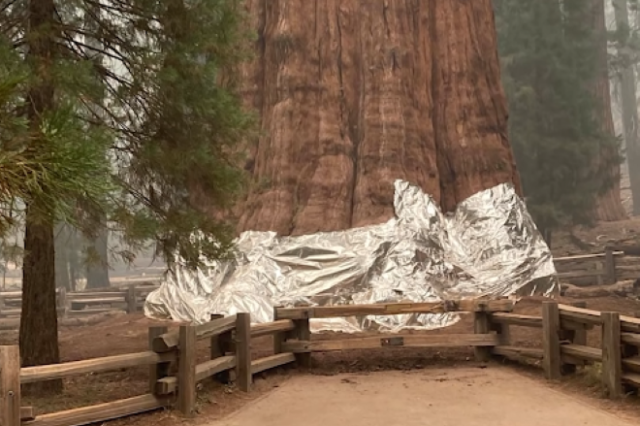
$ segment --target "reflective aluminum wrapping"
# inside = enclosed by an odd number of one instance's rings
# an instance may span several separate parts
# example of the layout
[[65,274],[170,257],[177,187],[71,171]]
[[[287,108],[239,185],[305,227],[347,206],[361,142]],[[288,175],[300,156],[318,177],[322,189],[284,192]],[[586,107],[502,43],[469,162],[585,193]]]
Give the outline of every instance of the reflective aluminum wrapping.
[[[424,302],[491,297],[556,294],[559,288],[552,255],[533,222],[523,201],[510,184],[502,184],[476,194],[459,204],[455,212],[443,215],[434,199],[409,183],[398,180],[395,184],[394,206],[396,217],[383,224],[337,232],[330,232],[294,237],[281,237],[272,232],[245,232],[236,241],[238,254],[234,261],[211,263],[197,271],[177,266],[168,271],[161,286],[146,298],[145,314],[153,318],[200,323],[207,322],[212,314],[230,315],[239,312],[250,312],[255,323],[273,321],[274,306],[358,304],[404,302]],[[446,326],[458,321],[455,314],[400,315],[312,320],[312,329],[354,332],[365,330],[394,331],[407,328],[432,329]]]

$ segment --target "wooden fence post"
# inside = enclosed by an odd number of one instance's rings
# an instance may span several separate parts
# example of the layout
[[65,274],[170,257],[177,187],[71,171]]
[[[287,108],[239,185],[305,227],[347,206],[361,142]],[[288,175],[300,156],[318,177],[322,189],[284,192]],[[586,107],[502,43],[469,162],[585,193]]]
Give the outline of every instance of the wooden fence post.
[[126,298],[127,306],[127,312],[128,314],[132,314],[136,312],[137,310],[137,301],[135,284],[132,284],[128,286]]
[[498,323],[491,320],[491,316],[489,314],[489,321],[490,331],[494,331],[498,336],[499,346],[509,346],[511,340],[510,333],[510,328],[509,324]]
[[[293,319],[294,328],[292,330],[285,332],[283,340],[287,340],[310,341],[311,339],[310,323],[308,318],[301,319]],[[295,356],[297,365],[307,368],[311,366],[311,352],[303,352],[301,353],[296,353]],[[276,321],[280,319],[278,315],[278,308],[276,308],[274,314],[274,320]]]
[[[224,356],[233,351],[233,330],[228,331],[217,335],[213,335],[210,340],[210,359],[215,359]],[[224,384],[229,384],[231,381],[230,371],[226,370],[213,376],[213,380],[217,381]],[[211,321],[224,317],[223,315],[217,314],[211,314]]]
[[251,360],[251,351],[250,347],[251,343],[251,319],[249,313],[237,313],[235,338],[236,356],[236,378],[238,387],[241,391],[248,392],[250,389],[252,381]]
[[[273,346],[274,354],[277,354],[282,353],[282,346],[284,342],[285,338],[285,333],[283,332],[273,333]],[[277,319],[277,307],[274,307],[273,316],[275,322]]]
[[545,375],[548,380],[558,380],[561,376],[561,352],[559,335],[560,329],[560,319],[558,306],[557,302],[544,302],[542,307],[543,329],[543,364]]
[[612,247],[607,247],[605,250],[605,268],[607,280],[608,284],[614,284],[617,282],[615,257],[613,251]]
[[[584,324],[575,323],[573,329],[560,329],[559,336],[560,341],[568,341],[569,343],[583,346],[587,346],[587,330]],[[576,358],[570,358],[569,360],[565,360],[566,363],[562,363],[561,368],[562,374],[572,374],[576,372],[578,366],[583,366],[587,364],[587,361]],[[586,302],[582,301],[570,303],[569,305],[580,308],[587,308]]]
[[194,416],[195,412],[196,396],[196,374],[195,370],[196,366],[196,327],[193,325],[182,325],[179,330],[179,350],[178,383],[178,407],[180,412],[184,415],[190,417]]
[[618,398],[622,395],[622,387],[621,344],[621,333],[619,313],[615,312],[602,312],[602,374],[603,383],[607,389],[609,398],[613,399]]
[[[170,363],[158,363],[158,364],[150,366],[149,379],[149,385],[150,393],[157,394],[157,381],[162,378],[169,376],[169,371]],[[149,347],[152,352],[153,350],[153,342],[155,338],[165,334],[169,329],[165,326],[155,326],[153,327],[149,327],[148,332]]]
[[[488,334],[490,330],[489,314],[485,311],[485,304],[480,301],[477,305],[476,311],[474,313],[474,334]],[[476,361],[481,362],[485,362],[489,361],[491,354],[491,347],[474,347],[474,353]]]
[[21,367],[19,350],[19,346],[0,346],[0,426],[20,426],[21,422],[20,414],[21,408],[20,375],[20,367]]

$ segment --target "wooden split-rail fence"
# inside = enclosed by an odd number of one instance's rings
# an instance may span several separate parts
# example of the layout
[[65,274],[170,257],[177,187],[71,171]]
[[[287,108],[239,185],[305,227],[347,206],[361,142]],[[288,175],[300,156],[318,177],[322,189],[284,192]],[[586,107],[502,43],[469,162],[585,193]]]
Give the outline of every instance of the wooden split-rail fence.
[[616,251],[607,248],[605,252],[562,257],[554,257],[554,262],[560,281],[570,283],[576,285],[602,285],[611,284],[625,280],[635,280],[640,278],[640,256],[633,256],[627,255],[622,251]]
[[[237,388],[248,393],[254,374],[289,364],[308,366],[313,352],[400,347],[473,347],[477,361],[487,361],[493,357],[521,360],[527,358],[541,361],[546,377],[553,380],[575,371],[576,367],[598,362],[602,364],[601,380],[610,397],[616,398],[632,388],[640,388],[640,319],[620,315],[614,312],[597,312],[582,307],[561,305],[555,302],[544,302],[540,316],[513,314],[513,300],[492,300],[311,307],[275,308],[275,322],[252,325],[250,315],[246,313],[217,318],[203,325],[181,325],[177,331],[158,326],[149,328],[149,350],[141,352],[52,365],[21,368],[18,346],[0,346],[0,426],[79,426],[174,406],[187,417],[195,414],[197,383],[212,377],[227,382],[233,374]],[[21,405],[21,385],[30,383],[139,366],[149,366],[149,384],[147,394],[117,401],[36,416],[33,407]],[[312,340],[309,324],[310,319],[372,315],[425,314],[447,312],[471,313],[474,317],[473,334],[382,334],[371,336],[357,336],[336,340]],[[541,329],[540,348],[511,346],[510,333],[511,327],[532,327]],[[254,359],[251,352],[251,340],[263,336],[273,336],[273,355]],[[602,329],[602,346],[597,348],[587,346],[586,332],[596,326]],[[196,342],[207,339],[210,344],[210,360],[197,364]]]
[[[149,293],[158,288],[158,284],[152,283],[135,283],[122,288],[112,288],[100,289],[78,292],[68,292],[63,288],[59,288],[56,293],[56,303],[60,319],[73,318],[91,316],[115,310],[121,310],[131,313],[141,310]],[[13,330],[19,327],[21,311],[22,291],[10,291],[8,292],[0,292],[0,330]]]

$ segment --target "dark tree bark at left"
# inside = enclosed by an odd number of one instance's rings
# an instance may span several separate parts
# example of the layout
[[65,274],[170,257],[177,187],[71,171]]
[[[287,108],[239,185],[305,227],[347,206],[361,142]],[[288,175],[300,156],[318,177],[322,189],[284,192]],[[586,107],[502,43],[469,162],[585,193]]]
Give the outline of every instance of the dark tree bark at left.
[[[22,283],[23,287],[22,308],[19,338],[20,351],[23,366],[54,364],[60,362],[58,341],[55,274],[54,221],[43,214],[43,208],[39,205],[36,197],[27,206],[25,227],[23,273]],[[37,145],[46,143],[41,133],[42,117],[54,107],[55,95],[51,72],[55,61],[56,46],[55,27],[55,0],[31,0],[28,7],[29,19],[28,32],[25,38],[28,42],[27,62],[37,78],[32,80],[28,96],[28,105],[27,116],[33,136],[34,149],[39,149]],[[62,380],[30,384],[30,390],[38,392],[58,392],[62,390]]]

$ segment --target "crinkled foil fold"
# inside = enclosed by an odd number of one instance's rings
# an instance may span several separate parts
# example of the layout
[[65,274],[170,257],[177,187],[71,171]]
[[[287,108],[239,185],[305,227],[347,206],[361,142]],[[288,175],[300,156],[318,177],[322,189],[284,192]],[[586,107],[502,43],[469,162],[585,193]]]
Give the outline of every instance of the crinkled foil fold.
[[[160,288],[150,294],[145,302],[145,314],[152,318],[201,323],[208,321],[212,314],[232,315],[238,312],[250,312],[255,323],[273,321],[274,306],[360,304],[403,302],[427,302],[457,299],[556,294],[559,287],[551,253],[532,220],[523,201],[510,184],[502,184],[478,193],[461,202],[453,213],[443,214],[433,198],[407,182],[399,180],[395,182],[394,206],[396,217],[383,224],[341,231],[293,237],[281,237],[272,232],[245,232],[236,241],[238,254],[234,261],[212,263],[196,271],[181,267],[179,262],[167,272]],[[312,329],[354,332],[366,330],[393,331],[404,329],[434,329],[450,325],[459,319],[455,314],[402,315],[312,320]]]

